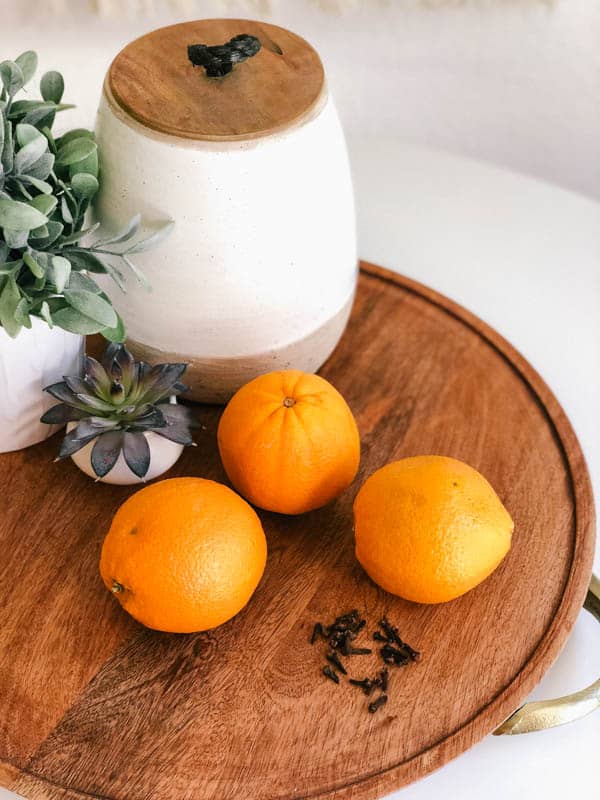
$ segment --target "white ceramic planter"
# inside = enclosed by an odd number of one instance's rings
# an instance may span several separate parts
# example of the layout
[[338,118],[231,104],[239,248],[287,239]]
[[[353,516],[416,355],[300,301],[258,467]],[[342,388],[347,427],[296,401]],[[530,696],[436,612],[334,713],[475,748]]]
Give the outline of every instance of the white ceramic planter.
[[60,427],[42,424],[39,419],[50,407],[56,404],[56,400],[43,391],[44,387],[61,380],[64,376],[81,374],[83,354],[83,337],[65,331],[59,328],[50,329],[45,322],[36,317],[32,317],[32,329],[22,329],[14,340],[0,326],[0,453],[21,449],[44,440],[57,431]]
[[[136,355],[150,362],[184,360],[190,363],[186,376],[194,400],[225,402],[243,383],[263,372],[286,368],[316,371],[336,346],[349,317],[357,276],[357,264],[353,194],[345,142],[336,110],[325,85],[310,112],[285,129],[254,138],[225,141],[192,140],[158,132],[133,119],[114,99],[107,80],[98,113],[96,129],[101,157],[102,182],[96,210],[103,227],[114,231],[138,211],[146,222],[175,220],[174,233],[156,249],[134,257],[154,288],[150,295],[130,280],[127,294],[114,300],[128,328],[128,344]],[[226,93],[228,76],[221,87]]]
[[[171,441],[153,432],[144,434],[150,448],[151,458],[149,470],[144,478],[139,478],[130,469],[121,453],[112,469],[102,478],[98,479],[93,470],[91,463],[91,454],[94,442],[91,442],[71,456],[75,464],[86,474],[95,480],[114,485],[130,485],[148,482],[160,476],[172,467],[179,458],[183,450],[183,445]],[[67,424],[67,430],[71,430],[77,423],[72,422]]]

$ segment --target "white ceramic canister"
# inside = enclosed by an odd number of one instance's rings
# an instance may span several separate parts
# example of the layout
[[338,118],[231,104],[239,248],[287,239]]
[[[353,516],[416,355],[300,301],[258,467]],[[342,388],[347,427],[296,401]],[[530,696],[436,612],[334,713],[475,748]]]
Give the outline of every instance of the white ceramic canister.
[[[96,123],[102,180],[96,211],[104,229],[115,231],[140,211],[147,229],[171,219],[176,223],[172,235],[156,248],[135,257],[153,287],[150,294],[130,279],[126,296],[114,298],[128,329],[128,344],[136,356],[150,362],[185,361],[190,365],[186,374],[192,400],[225,402],[239,387],[258,374],[277,369],[317,370],[334,349],[347,323],[355,291],[357,267],[353,194],[345,141],[317,53],[305,40],[279,27],[242,20],[206,20],[159,29],[131,43],[116,57],[107,76]],[[223,77],[212,78],[188,60],[188,44],[223,44],[239,33],[258,37],[262,48]]]
[[83,337],[55,327],[51,329],[44,321],[36,317],[31,317],[32,329],[23,328],[15,339],[10,338],[4,329],[0,326],[0,453],[24,448],[44,440],[58,430],[60,426],[50,426],[40,422],[40,418],[51,406],[56,405],[57,400],[43,391],[46,386],[62,380],[64,375],[77,375],[81,373],[83,354]]

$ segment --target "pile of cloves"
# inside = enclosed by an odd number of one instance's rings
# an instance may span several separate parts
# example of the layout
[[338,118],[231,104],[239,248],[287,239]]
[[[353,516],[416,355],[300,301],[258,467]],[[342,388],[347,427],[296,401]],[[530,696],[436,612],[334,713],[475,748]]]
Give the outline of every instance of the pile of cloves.
[[[360,616],[358,610],[354,609],[348,613],[338,616],[331,625],[325,626],[318,621],[314,626],[310,641],[312,645],[319,639],[325,640],[329,648],[325,656],[328,663],[322,669],[323,675],[336,684],[340,684],[340,676],[348,676],[348,671],[340,658],[358,655],[368,655],[372,653],[372,649],[364,647],[355,647],[353,643],[366,624],[366,620]],[[388,702],[389,666],[406,666],[410,663],[419,660],[421,654],[402,640],[396,627],[391,624],[385,616],[378,623],[378,629],[373,632],[373,641],[383,644],[378,653],[386,666],[374,677],[361,679],[347,678],[350,684],[358,687],[369,697],[377,690],[379,695],[368,704],[368,712],[374,713]]]

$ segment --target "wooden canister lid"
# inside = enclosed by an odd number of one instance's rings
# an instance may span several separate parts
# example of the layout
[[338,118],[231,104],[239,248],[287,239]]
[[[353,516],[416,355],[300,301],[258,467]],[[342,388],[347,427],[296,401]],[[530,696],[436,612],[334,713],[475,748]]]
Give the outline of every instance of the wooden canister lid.
[[[323,67],[317,52],[302,38],[281,27],[255,21],[228,19],[208,19],[173,25],[153,31],[128,44],[116,57],[110,66],[107,79],[107,95],[131,117],[151,129],[186,139],[207,140],[230,140],[256,138],[290,126],[311,112],[322,94],[324,83]],[[239,34],[251,34],[261,41],[260,52],[235,66],[230,73],[221,78],[209,78],[203,68],[193,66],[188,57],[188,44],[222,45]]]

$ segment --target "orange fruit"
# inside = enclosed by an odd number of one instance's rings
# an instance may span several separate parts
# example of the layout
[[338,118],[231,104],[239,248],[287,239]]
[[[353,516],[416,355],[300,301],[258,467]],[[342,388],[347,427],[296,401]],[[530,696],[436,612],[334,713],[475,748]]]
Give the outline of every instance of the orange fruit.
[[358,469],[360,457],[360,440],[354,417],[340,393],[322,377],[293,370],[272,372],[258,377],[241,388],[232,398],[223,412],[218,429],[218,441],[222,462],[229,478],[238,491],[255,505],[267,510],[288,514],[299,514],[325,505],[350,485]]
[[354,505],[356,557],[373,581],[387,591],[412,601],[423,603],[436,603],[451,600],[470,590],[486,578],[500,563],[510,548],[514,522],[491,486],[481,474],[463,462],[443,456],[420,456],[401,460],[387,465],[370,476],[357,494]]
[[100,573],[107,588],[112,591],[125,610],[144,625],[161,631],[184,633],[211,629],[232,618],[247,604],[263,574],[267,552],[265,536],[258,516],[248,503],[223,484],[198,478],[173,478],[150,485],[132,495],[118,510],[103,544],[100,562]]

